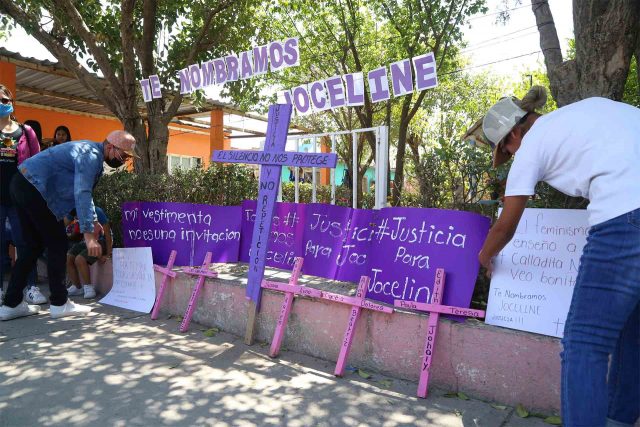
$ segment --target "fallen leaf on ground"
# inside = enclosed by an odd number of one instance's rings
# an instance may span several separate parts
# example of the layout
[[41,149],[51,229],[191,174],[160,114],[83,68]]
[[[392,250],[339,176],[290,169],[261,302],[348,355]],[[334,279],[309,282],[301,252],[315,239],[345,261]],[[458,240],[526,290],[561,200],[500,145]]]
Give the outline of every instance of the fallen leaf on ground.
[[360,369],[358,371],[359,376],[365,379],[367,379],[371,378],[371,374],[368,373]]
[[522,418],[526,418],[529,416],[529,412],[521,405],[523,404],[518,404],[516,408],[516,412],[518,416]]

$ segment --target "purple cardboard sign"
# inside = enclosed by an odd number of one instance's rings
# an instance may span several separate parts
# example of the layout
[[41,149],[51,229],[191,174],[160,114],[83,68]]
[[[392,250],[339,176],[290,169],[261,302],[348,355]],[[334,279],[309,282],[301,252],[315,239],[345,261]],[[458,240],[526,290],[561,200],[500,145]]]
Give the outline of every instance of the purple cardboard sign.
[[261,282],[263,278],[272,220],[274,213],[276,194],[279,187],[282,166],[299,166],[311,164],[317,167],[326,167],[331,161],[335,167],[336,156],[329,154],[314,154],[308,157],[306,153],[288,153],[283,151],[286,145],[287,133],[293,107],[289,104],[277,104],[271,106],[269,110],[267,132],[264,148],[264,152],[246,151],[242,152],[232,151],[213,151],[212,160],[218,162],[226,162],[230,161],[262,164],[260,178],[255,221],[253,230],[247,289],[247,296],[259,307],[261,295]]
[[447,280],[450,288],[455,290],[446,294],[443,303],[450,306],[469,307],[479,267],[477,256],[486,237],[490,223],[489,219],[475,213],[434,209],[400,208],[385,208],[376,212],[373,222],[377,225],[371,249],[370,270],[371,281],[366,297],[391,304],[397,299],[418,302],[430,302],[433,289],[436,269],[441,268],[448,272]]
[[[266,253],[266,266],[290,270],[293,266],[296,257],[301,256],[302,248],[302,236],[306,220],[305,216],[306,210],[304,204],[288,203],[276,203],[275,211],[272,218],[270,236]],[[242,223],[240,251],[240,261],[249,262],[251,251],[251,243],[254,224],[256,220],[256,201],[251,200],[242,202]]]
[[[127,202],[123,206],[122,222],[125,246],[130,247],[151,246],[156,264],[165,264],[172,249],[179,250],[178,265],[193,265],[209,251],[214,253],[216,262],[234,262],[239,259],[250,264],[250,274],[262,274],[265,265],[290,270],[296,256],[304,257],[304,273],[320,277],[355,282],[362,274],[372,278],[367,288],[367,298],[387,303],[401,300],[410,303],[431,303],[436,269],[443,268],[448,271],[449,291],[441,304],[451,307],[469,307],[479,265],[476,257],[489,230],[489,219],[471,212],[412,208],[387,208],[377,211],[320,204],[272,203],[272,211],[267,212],[270,195],[274,201],[277,187],[273,173],[260,183],[263,208],[257,201],[244,201],[242,206],[230,207],[165,203]],[[465,314],[459,311],[442,314]],[[253,247],[260,249],[256,256]],[[259,240],[255,233],[261,233]]]
[[337,278],[338,268],[337,258],[342,248],[342,242],[347,240],[344,230],[346,224],[350,221],[352,208],[324,204],[308,204],[306,208],[306,221],[304,230],[302,250],[301,256],[305,258],[303,273],[333,279]]
[[126,247],[151,247],[155,264],[166,264],[172,250],[178,250],[176,265],[194,265],[205,256],[206,252],[214,252],[213,262],[237,262],[240,245],[241,206],[217,206],[179,203],[149,202],[125,202],[122,207],[122,220],[123,240]]
[[[257,202],[256,220],[254,225],[249,266],[247,289],[247,296],[259,306],[261,296],[261,283],[264,273],[269,236],[275,204],[276,194],[279,186],[281,171],[281,166],[262,165],[260,176],[260,184]],[[285,149],[288,130],[292,110],[292,106],[283,104],[269,106],[267,133],[264,148],[264,152],[281,152]]]

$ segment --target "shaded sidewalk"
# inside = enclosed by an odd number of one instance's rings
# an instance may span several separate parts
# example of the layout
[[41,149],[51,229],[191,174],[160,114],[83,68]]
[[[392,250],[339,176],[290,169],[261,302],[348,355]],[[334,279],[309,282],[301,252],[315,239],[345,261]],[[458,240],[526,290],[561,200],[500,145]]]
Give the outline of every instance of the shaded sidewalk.
[[277,359],[268,358],[266,344],[246,346],[240,337],[211,330],[205,335],[205,327],[192,323],[189,333],[179,334],[177,320],[165,315],[155,322],[147,315],[94,303],[94,312],[87,316],[52,320],[43,305],[44,314],[0,323],[0,426],[143,426],[164,425],[187,426],[264,426],[268,425],[311,426],[365,425],[370,426],[488,426],[539,427],[548,425],[538,418],[519,418],[512,407],[502,409],[481,401],[445,397],[445,390],[431,389],[427,400],[415,398],[416,383],[390,378],[374,373],[368,379],[349,371],[343,379],[333,377],[334,363],[286,351]]

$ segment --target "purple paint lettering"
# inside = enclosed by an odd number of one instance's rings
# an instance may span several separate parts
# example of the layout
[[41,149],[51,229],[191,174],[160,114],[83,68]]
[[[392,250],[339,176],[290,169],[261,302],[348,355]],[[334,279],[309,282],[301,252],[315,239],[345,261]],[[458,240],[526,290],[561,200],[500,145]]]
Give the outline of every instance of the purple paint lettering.
[[189,76],[189,72],[187,68],[186,68],[179,71],[180,89],[180,93],[183,94],[189,94],[192,92],[190,79]]
[[268,46],[272,72],[278,70],[284,65],[284,46],[279,41],[273,41]]
[[371,95],[372,102],[378,102],[386,100],[390,98],[386,67],[380,67],[380,68],[373,70],[368,73],[368,78]]
[[189,66],[189,75],[191,83],[192,90],[194,90],[201,89],[202,85],[202,79],[200,66],[196,64],[193,64]]
[[201,65],[201,70],[203,82],[203,87],[209,87],[215,83],[215,73],[214,68],[213,61],[207,61]]
[[284,47],[284,57],[283,57],[286,67],[296,66],[299,62],[299,47],[298,38],[290,38],[284,41]]
[[310,103],[306,87],[304,86],[299,86],[292,90],[293,101],[296,108],[298,112],[302,115],[308,114],[310,111]]
[[336,76],[325,80],[325,83],[329,97],[329,103],[332,108],[336,108],[345,106],[346,102],[344,94],[344,91],[342,79],[340,76]]
[[309,93],[314,109],[321,111],[326,109],[328,105],[327,100],[327,96],[325,91],[325,87],[323,81],[316,81],[310,85]]
[[252,51],[243,51],[240,55],[240,78],[245,79],[249,78],[253,75],[252,62]]
[[405,95],[413,91],[413,83],[410,58],[390,64],[390,69],[393,93],[395,97]]
[[150,87],[150,84],[149,79],[142,79],[144,80],[140,80],[140,83],[142,91],[144,102],[151,102],[153,98]]
[[267,45],[256,47],[253,48],[253,57],[254,61],[253,74],[256,75],[260,75],[266,73],[268,70],[269,63],[269,59]]
[[226,64],[223,58],[218,58],[213,61],[214,62],[214,66],[216,73],[216,82],[219,86],[220,85],[225,83],[227,79]]
[[363,73],[359,72],[360,73],[345,74],[344,79],[346,84],[347,106],[353,106],[364,105],[364,86]]
[[416,90],[420,91],[437,86],[437,82],[436,65],[433,53],[429,53],[413,58],[413,62],[416,82]]
[[151,75],[150,74],[149,79],[151,86],[151,90],[153,98],[157,99],[162,98],[161,87],[160,81],[157,75]]
[[280,94],[282,98],[282,102],[278,102],[292,105],[293,103],[292,97],[291,95],[291,91],[287,90],[280,92]]
[[238,57],[234,55],[230,55],[225,58],[227,69],[227,82],[237,81],[239,77],[239,71],[238,73],[239,64]]

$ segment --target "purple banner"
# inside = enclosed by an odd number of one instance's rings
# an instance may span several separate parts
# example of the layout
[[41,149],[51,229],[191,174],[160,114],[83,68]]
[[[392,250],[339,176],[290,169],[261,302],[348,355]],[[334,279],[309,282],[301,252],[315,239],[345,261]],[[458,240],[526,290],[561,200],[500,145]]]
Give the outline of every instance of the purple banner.
[[[274,214],[262,225],[271,229],[263,244],[265,262],[267,266],[291,270],[296,256],[304,257],[303,273],[343,281],[357,282],[362,274],[371,278],[367,291],[367,298],[392,304],[397,299],[430,304],[436,268],[443,268],[448,276],[443,305],[469,307],[479,267],[477,255],[488,233],[489,219],[475,213],[434,209],[402,208],[385,208],[378,211],[357,209],[321,204],[276,203]],[[152,246],[155,262],[164,263],[171,249],[179,247],[169,239],[145,240],[144,234],[140,234],[141,224],[133,232],[127,228],[132,224],[131,217],[145,217],[145,229],[152,235],[167,232],[166,215],[133,213],[132,205],[139,209],[159,211],[166,205],[195,206],[194,213],[204,212],[202,205],[160,204],[152,203],[134,204],[128,203],[123,208],[123,231],[126,236],[139,236],[138,240],[125,240],[126,246]],[[207,206],[213,209],[238,209],[228,214],[217,211],[216,218],[236,219],[236,226],[221,227],[227,233],[235,231],[242,235],[234,258],[230,253],[228,262],[241,261],[250,263],[250,250],[257,216],[257,201],[244,201],[241,207],[225,208]],[[200,242],[195,260],[200,260],[211,247],[208,242]],[[188,223],[177,228],[187,230]],[[214,256],[219,254],[213,248]]]
[[164,265],[168,261],[171,250],[177,250],[176,265],[200,265],[207,251],[211,251],[213,255],[212,262],[228,263],[237,262],[240,248],[241,206],[218,206],[195,204],[147,202],[127,202],[122,205],[122,222],[123,240],[125,247],[152,247],[152,251],[154,263]]
[[[299,236],[303,235],[305,219],[305,205],[293,203],[276,203],[274,214],[271,221],[271,227],[266,254],[266,266],[290,270],[293,268],[295,257],[300,255],[302,251],[302,241]],[[243,201],[242,208],[242,220],[240,254],[240,261],[249,262],[251,255],[251,245],[253,229],[256,219],[256,210],[257,202],[253,200]]]
[[447,286],[444,297],[443,304],[452,306],[469,307],[479,267],[477,256],[488,233],[490,222],[488,218],[474,213],[434,209],[400,208],[386,208],[377,212],[373,222],[375,226],[371,248],[370,268],[371,280],[367,293],[367,297],[392,304],[395,299],[419,302],[431,302],[436,269],[441,268],[445,269]]

